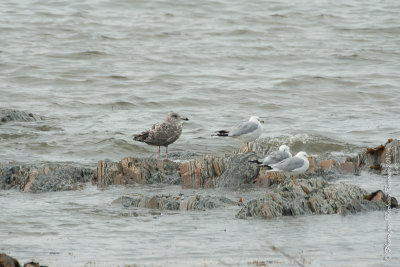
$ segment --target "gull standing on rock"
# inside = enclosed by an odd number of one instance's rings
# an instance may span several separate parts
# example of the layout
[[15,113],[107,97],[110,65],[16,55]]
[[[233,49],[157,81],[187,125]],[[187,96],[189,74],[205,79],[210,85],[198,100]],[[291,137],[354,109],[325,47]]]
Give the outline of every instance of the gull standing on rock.
[[215,132],[212,136],[230,137],[241,140],[244,143],[246,143],[249,152],[251,152],[249,146],[248,142],[254,141],[260,137],[262,133],[262,126],[260,122],[265,122],[256,117],[257,116],[252,116],[249,120],[241,124],[234,128],[230,131],[226,130],[220,130]]
[[133,134],[135,141],[143,142],[149,145],[157,146],[159,147],[158,152],[158,159],[160,156],[160,146],[166,146],[166,158],[168,161],[168,146],[177,140],[181,136],[182,130],[181,120],[189,121],[187,117],[182,117],[178,114],[174,112],[169,112],[165,120],[165,121],[154,124],[150,129],[139,134]]
[[273,152],[263,159],[259,160],[249,161],[251,162],[260,164],[258,165],[260,166],[265,166],[278,163],[288,158],[292,157],[292,155],[290,152],[290,148],[286,145],[281,145],[279,148],[279,150]]
[[284,160],[278,163],[267,165],[263,165],[267,167],[268,167],[271,172],[278,172],[283,174],[292,176],[293,174],[293,180],[296,184],[295,175],[305,173],[309,167],[309,163],[308,156],[306,152],[299,152],[293,157],[291,157]]

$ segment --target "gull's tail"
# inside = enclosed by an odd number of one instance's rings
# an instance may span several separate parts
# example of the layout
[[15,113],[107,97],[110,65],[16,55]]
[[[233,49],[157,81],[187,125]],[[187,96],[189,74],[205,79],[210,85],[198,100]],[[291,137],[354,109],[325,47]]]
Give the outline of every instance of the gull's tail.
[[247,162],[256,163],[257,163],[259,167],[264,167],[268,170],[272,170],[273,168],[270,166],[266,164],[262,164],[262,161],[256,160],[250,160]]
[[148,131],[144,131],[146,132],[142,132],[141,134],[136,134],[132,135],[135,137],[133,138],[135,141],[144,142],[145,142],[148,136],[149,136],[149,132]]
[[218,136],[225,137],[229,135],[229,131],[227,130],[219,130],[221,131],[217,131],[213,134],[210,136]]

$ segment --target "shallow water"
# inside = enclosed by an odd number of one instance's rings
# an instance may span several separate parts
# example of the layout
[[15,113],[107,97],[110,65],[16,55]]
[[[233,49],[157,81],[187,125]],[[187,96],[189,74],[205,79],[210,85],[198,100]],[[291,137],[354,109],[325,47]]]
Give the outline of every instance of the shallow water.
[[[179,140],[168,148],[171,153],[223,154],[241,146],[233,140],[211,139],[213,130],[225,129],[256,114],[265,120],[263,139],[275,145],[286,143],[295,151],[304,150],[317,157],[342,159],[368,146],[375,146],[385,142],[387,138],[399,138],[400,28],[398,24],[399,2],[394,0],[380,1],[259,1],[131,1],[123,0],[51,1],[0,1],[0,109],[18,109],[43,116],[43,120],[32,122],[9,122],[0,124],[0,162],[15,161],[30,163],[46,161],[66,161],[93,166],[100,159],[118,160],[127,156],[155,156],[157,148],[133,142],[131,134],[139,132],[164,119],[168,111],[173,110],[190,118]],[[137,263],[149,266],[156,264],[186,266],[189,258],[191,265],[226,265],[241,266],[259,260],[271,265],[296,265],[293,260],[281,253],[287,253],[306,265],[325,266],[347,265],[358,266],[382,264],[385,226],[382,213],[374,212],[351,216],[311,216],[270,220],[235,220],[236,208],[199,212],[153,214],[150,210],[137,210],[138,217],[111,202],[121,194],[156,190],[151,187],[129,189],[117,187],[101,191],[89,186],[84,191],[28,194],[12,191],[0,191],[1,216],[0,231],[0,249],[22,260],[34,259],[51,266],[102,266]],[[385,176],[364,175],[343,177],[343,181],[355,183],[369,190],[383,189]],[[395,266],[399,263],[400,240],[394,228],[392,248],[396,257]],[[393,176],[393,195],[399,197],[398,176]],[[234,198],[240,196],[235,192],[209,192]],[[397,211],[393,216],[393,225],[400,225]],[[182,189],[169,187],[158,190],[177,191]],[[270,246],[277,246],[281,252],[274,252]],[[261,192],[238,193],[243,195]]]

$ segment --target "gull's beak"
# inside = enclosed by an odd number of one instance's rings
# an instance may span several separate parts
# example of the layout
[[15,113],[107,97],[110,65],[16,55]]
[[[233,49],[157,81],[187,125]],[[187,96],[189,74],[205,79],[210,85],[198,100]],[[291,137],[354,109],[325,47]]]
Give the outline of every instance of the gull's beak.
[[264,123],[264,120],[258,119],[260,123]]
[[189,119],[185,117],[183,118],[180,119],[182,120],[189,121]]

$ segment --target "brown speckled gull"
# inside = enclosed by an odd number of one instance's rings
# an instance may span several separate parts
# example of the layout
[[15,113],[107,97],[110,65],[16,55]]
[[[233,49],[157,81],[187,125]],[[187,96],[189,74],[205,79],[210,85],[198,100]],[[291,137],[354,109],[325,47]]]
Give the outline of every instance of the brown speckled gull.
[[134,134],[134,140],[146,143],[147,144],[159,147],[158,153],[158,157],[160,157],[160,146],[166,146],[166,159],[168,159],[168,146],[174,142],[181,136],[182,130],[181,120],[188,120],[188,118],[182,117],[178,114],[174,112],[169,112],[165,120],[165,121],[154,124],[150,129],[139,134]]

